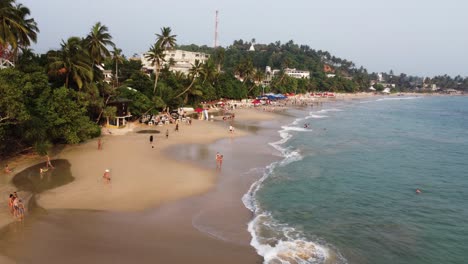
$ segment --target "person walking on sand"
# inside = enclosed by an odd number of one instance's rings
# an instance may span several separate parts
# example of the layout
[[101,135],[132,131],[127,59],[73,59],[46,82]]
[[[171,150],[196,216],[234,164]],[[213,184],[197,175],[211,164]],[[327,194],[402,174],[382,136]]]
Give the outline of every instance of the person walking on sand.
[[166,132],[165,136],[166,134],[166,139],[168,139],[169,135],[169,130],[167,128]]
[[175,131],[178,132],[179,130],[179,124],[177,123],[175,127]]
[[110,171],[109,169],[106,169],[103,176],[103,179],[105,183],[109,184],[111,180]]
[[229,132],[232,133],[234,132],[234,129],[232,125],[230,125],[229,128]]
[[102,150],[102,141],[100,136],[98,139],[98,150]]
[[151,146],[153,143],[153,135],[150,135],[149,139]]
[[216,161],[216,168],[219,168],[220,166],[220,158],[221,154],[218,152],[217,151],[215,159]]
[[223,161],[223,155],[220,155],[219,158],[219,169],[221,169]]

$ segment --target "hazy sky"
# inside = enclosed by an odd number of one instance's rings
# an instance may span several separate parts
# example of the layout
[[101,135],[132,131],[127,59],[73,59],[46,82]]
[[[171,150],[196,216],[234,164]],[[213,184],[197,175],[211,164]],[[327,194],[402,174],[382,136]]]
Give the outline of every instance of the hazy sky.
[[40,31],[38,43],[32,47],[37,52],[45,52],[50,49],[59,49],[61,40],[73,36],[85,36],[95,22],[99,21],[107,26],[117,45],[128,56],[146,51],[155,40],[155,33],[159,33],[161,27],[169,26],[177,36],[178,44],[204,44],[212,46],[214,42],[214,22],[215,10],[219,10],[219,42],[221,46],[228,46],[236,39],[250,40],[255,37],[257,43],[284,42],[292,40],[296,43],[309,45],[313,49],[329,51],[332,55],[354,61],[357,66],[363,65],[370,71],[383,71],[387,72],[391,69],[396,73],[430,76],[443,74],[468,76],[468,0],[337,0],[333,1],[315,0],[280,1],[274,0],[236,0],[232,1],[220,0],[163,1],[153,0],[16,0],[30,8],[32,17],[37,21]]

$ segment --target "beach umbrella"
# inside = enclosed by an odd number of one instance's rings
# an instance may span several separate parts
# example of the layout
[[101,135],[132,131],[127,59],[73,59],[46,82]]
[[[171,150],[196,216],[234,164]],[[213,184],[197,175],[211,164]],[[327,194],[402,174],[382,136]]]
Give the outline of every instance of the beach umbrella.
[[201,108],[197,108],[196,107],[195,112],[200,113],[204,110]]

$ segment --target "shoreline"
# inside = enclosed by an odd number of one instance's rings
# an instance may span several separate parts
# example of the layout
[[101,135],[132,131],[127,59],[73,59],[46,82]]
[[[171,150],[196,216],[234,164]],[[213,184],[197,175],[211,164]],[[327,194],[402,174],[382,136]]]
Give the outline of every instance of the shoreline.
[[[169,142],[164,141],[163,131],[156,135],[157,157],[149,146],[148,134],[109,135],[104,137],[104,150],[108,150],[115,155],[121,148],[133,153],[142,153],[145,157],[143,163],[159,157],[170,174],[171,182],[161,182],[158,190],[164,197],[158,200],[158,196],[150,195],[154,188],[153,179],[145,177],[139,179],[144,181],[146,186],[134,185],[135,178],[122,179],[120,175],[131,175],[135,168],[129,165],[143,161],[126,158],[124,164],[112,164],[111,171],[117,179],[113,182],[111,195],[106,197],[106,189],[96,187],[101,173],[107,167],[101,164],[88,165],[92,161],[96,162],[97,145],[96,140],[75,146],[68,147],[53,158],[71,159],[73,176],[88,174],[85,178],[77,177],[74,182],[46,192],[39,197],[38,202],[52,213],[65,211],[73,213],[70,209],[80,210],[100,210],[103,215],[114,214],[118,218],[130,215],[148,217],[159,220],[156,222],[173,230],[179,228],[174,225],[180,221],[172,216],[168,216],[169,212],[178,216],[193,219],[187,223],[179,223],[184,233],[196,238],[202,244],[224,241],[226,248],[238,247],[245,253],[246,263],[253,263],[260,258],[250,244],[250,235],[247,231],[247,225],[252,219],[252,214],[240,200],[256,179],[251,177],[242,179],[233,188],[233,174],[239,173],[238,169],[228,168],[220,174],[212,171],[214,146],[226,151],[239,141],[246,140],[250,146],[258,145],[258,139],[251,141],[257,132],[268,129],[253,125],[253,123],[263,120],[274,122],[284,121],[287,116],[255,109],[236,109],[235,135],[228,134],[228,122],[223,123],[218,116],[216,122],[197,121],[192,126],[200,125],[201,134],[194,139],[195,133],[189,133],[191,137],[182,137],[182,133],[178,134],[177,143],[171,140],[175,132],[171,132]],[[184,170],[194,177],[189,185],[179,186],[176,192],[164,193],[165,189],[169,189],[175,183],[181,183],[185,178],[178,177],[177,173],[184,173]],[[251,166],[266,165],[279,157],[272,156],[272,149],[267,147],[262,150],[263,163],[254,160]],[[223,206],[216,202],[206,202],[207,197],[214,194],[217,199],[220,192],[229,193],[222,198]],[[249,148],[241,148],[236,154],[243,163],[236,166],[244,166],[250,161],[245,159],[245,153]],[[270,126],[270,135],[276,142],[279,138],[278,123]],[[199,209],[205,213],[191,211],[192,203],[199,203]],[[171,235],[165,230],[158,231],[167,235],[167,239],[171,239]],[[78,163],[88,168],[77,168],[73,163]],[[176,152],[181,151],[186,153],[197,152],[192,156]],[[138,144],[138,148],[132,149],[130,144]],[[230,223],[226,224],[226,215],[230,216]],[[152,167],[144,171],[151,175]],[[242,116],[250,113],[251,120]],[[95,173],[90,173],[88,166],[93,168]],[[206,226],[215,227],[215,232]],[[180,130],[184,130],[186,126],[182,125]],[[207,249],[197,248],[201,252]],[[228,204],[229,210],[223,209]],[[218,257],[226,258],[229,254]],[[323,102],[332,103],[339,100]],[[125,186],[114,188],[115,185]],[[79,193],[73,190],[79,188]],[[115,168],[119,171],[116,175]]]

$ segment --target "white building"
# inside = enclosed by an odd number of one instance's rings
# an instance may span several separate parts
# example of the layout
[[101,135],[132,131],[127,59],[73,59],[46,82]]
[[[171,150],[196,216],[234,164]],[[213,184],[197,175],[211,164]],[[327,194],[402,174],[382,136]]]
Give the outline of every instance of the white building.
[[[308,78],[310,77],[310,73],[311,72],[307,71],[298,70],[294,68],[290,69],[291,68],[285,68],[284,71],[285,74],[291,77],[300,79],[301,78]],[[278,75],[280,72],[281,71],[277,69],[273,69],[273,71],[270,66],[266,66],[266,73],[267,77],[269,76],[273,77],[274,75]]]
[[378,82],[383,82],[384,81],[383,76],[383,74],[381,73],[379,73],[377,74],[378,78]]
[[[171,61],[174,63],[170,68],[171,71],[178,71],[183,73],[187,75],[197,59],[201,63],[203,63],[209,59],[209,55],[201,52],[194,52],[179,50],[165,50],[165,56],[163,65],[169,64]],[[143,67],[143,69],[149,71],[154,71],[154,65],[146,58],[144,53],[140,56]]]

